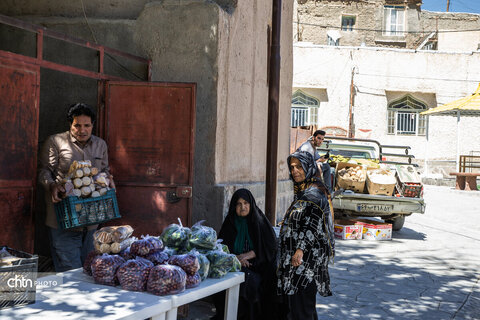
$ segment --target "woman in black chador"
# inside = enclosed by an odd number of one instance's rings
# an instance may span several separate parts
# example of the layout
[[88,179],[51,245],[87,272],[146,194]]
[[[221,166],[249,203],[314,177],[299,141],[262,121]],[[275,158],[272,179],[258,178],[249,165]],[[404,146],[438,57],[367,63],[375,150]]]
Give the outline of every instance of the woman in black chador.
[[[263,213],[257,206],[252,193],[246,189],[239,189],[234,193],[230,202],[228,213],[219,233],[219,238],[223,239],[223,243],[228,246],[230,252],[235,254],[241,263],[243,272],[245,272],[245,282],[241,284],[238,311],[238,319],[252,320],[257,319],[274,319],[274,310],[272,303],[275,296],[275,279],[276,237],[273,229],[269,221]],[[216,301],[217,314],[215,319],[223,319],[224,305],[222,299],[217,295]]]
[[317,319],[316,306],[316,295],[317,291],[321,296],[328,296],[332,295],[330,288],[330,279],[328,271],[329,258],[333,259],[334,251],[334,241],[333,224],[328,195],[328,191],[323,184],[317,177],[317,167],[311,154],[307,152],[296,152],[289,156],[287,161],[290,169],[290,177],[294,183],[294,199],[286,213],[280,231],[280,251],[277,274],[278,278],[277,288],[289,310],[287,316],[287,320],[308,320]]

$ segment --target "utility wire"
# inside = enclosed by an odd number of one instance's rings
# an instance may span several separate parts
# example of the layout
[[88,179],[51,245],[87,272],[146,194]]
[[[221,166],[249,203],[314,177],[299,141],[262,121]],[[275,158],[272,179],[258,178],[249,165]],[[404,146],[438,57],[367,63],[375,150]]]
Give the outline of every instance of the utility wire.
[[[416,31],[395,31],[398,33],[424,34],[429,33],[435,32],[442,33],[463,32],[480,31],[480,27],[479,29],[454,30],[444,30]],[[342,29],[342,27],[341,26],[337,26],[323,25],[311,23],[293,21],[294,24],[296,24],[312,26],[323,28],[336,29]],[[347,31],[363,31],[384,32],[392,32],[392,31],[380,29],[375,29],[361,28],[353,27],[352,29]]]
[[[134,76],[138,79],[140,80],[144,80],[144,78],[137,75],[137,74],[130,70],[122,64],[114,57],[108,53],[104,53],[104,55],[108,57],[114,62],[122,69],[128,73]],[[87,18],[85,7],[83,1],[84,0],[80,0],[85,21],[91,33],[93,39],[96,44],[98,44],[98,43],[93,30],[90,25]]]

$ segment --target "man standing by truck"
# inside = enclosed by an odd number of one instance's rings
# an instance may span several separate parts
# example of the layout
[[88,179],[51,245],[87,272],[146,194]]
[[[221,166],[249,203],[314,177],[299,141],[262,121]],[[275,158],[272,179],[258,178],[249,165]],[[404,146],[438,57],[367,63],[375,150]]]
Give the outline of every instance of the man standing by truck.
[[326,132],[322,130],[316,130],[313,135],[298,148],[297,151],[301,151],[308,152],[312,154],[320,170],[321,170],[324,182],[330,193],[333,193],[331,182],[331,170],[330,166],[327,162],[328,158],[328,152],[326,156],[321,157],[318,153],[316,148],[321,146],[324,140]]

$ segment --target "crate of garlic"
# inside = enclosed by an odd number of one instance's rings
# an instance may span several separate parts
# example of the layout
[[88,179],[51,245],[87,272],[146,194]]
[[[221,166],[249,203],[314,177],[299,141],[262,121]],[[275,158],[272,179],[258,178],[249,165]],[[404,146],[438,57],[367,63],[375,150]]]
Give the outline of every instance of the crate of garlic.
[[115,190],[108,188],[109,181],[106,173],[99,173],[97,168],[91,166],[90,161],[74,161],[71,166],[66,178],[63,180],[66,196],[61,202],[55,204],[55,210],[58,224],[61,229],[67,229],[96,224],[120,217]]
[[366,170],[363,166],[351,163],[342,163],[337,163],[336,174],[336,189],[351,190],[358,193],[363,193],[365,185],[366,175]]

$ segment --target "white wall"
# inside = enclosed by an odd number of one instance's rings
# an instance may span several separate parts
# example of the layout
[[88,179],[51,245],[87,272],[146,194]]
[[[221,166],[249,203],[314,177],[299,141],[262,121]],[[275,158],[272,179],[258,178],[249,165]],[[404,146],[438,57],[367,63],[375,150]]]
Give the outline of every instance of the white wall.
[[[352,68],[355,68],[354,81],[356,90],[354,116],[357,135],[361,135],[359,129],[371,130],[370,137],[384,144],[410,145],[416,158],[421,159],[455,159],[457,142],[456,118],[443,116],[430,116],[428,144],[425,136],[396,136],[387,134],[387,107],[388,99],[408,93],[427,103],[430,108],[458,99],[474,92],[480,81],[480,52],[466,53],[455,53],[393,49],[354,47],[335,47],[314,45],[302,42],[294,44],[294,69],[293,88],[323,88],[327,90],[328,101],[321,104],[319,127],[328,126],[338,126],[348,129],[348,111]],[[461,119],[459,133],[461,155],[473,150],[480,150],[480,118],[465,118]]]

